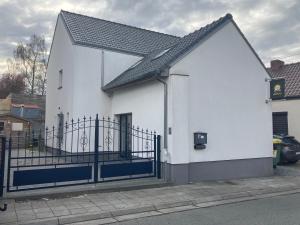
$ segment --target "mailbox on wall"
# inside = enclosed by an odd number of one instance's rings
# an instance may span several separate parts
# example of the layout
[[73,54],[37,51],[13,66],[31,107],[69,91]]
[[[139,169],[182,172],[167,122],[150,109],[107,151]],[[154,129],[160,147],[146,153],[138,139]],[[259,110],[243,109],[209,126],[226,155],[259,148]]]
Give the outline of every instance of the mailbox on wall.
[[200,149],[198,150],[204,149],[206,148],[207,140],[207,133],[201,132],[195,132],[194,135],[194,149],[198,149],[196,150]]

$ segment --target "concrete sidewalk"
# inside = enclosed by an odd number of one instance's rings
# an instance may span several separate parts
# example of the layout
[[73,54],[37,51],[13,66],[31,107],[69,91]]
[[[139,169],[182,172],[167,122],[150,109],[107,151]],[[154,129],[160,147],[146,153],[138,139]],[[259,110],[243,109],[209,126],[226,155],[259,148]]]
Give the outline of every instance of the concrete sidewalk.
[[[106,193],[93,193],[80,195],[66,198],[25,200],[8,200],[8,210],[5,212],[0,212],[0,224],[40,224],[44,225],[51,224],[102,224],[148,216],[159,215],[165,213],[187,210],[199,207],[206,207],[240,201],[250,200],[300,192],[300,176],[274,176],[272,177],[235,180],[220,182],[203,182],[192,184],[176,186],[169,186],[156,188],[135,190]],[[90,221],[81,223],[81,221]]]

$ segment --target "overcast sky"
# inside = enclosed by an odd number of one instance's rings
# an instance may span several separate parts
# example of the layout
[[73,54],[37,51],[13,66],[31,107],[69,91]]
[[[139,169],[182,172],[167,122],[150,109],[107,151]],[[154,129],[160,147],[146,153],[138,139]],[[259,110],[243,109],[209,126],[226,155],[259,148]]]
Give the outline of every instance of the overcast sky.
[[50,46],[57,16],[61,9],[135,26],[180,36],[184,35],[195,30],[228,13],[232,14],[234,19],[265,64],[269,65],[270,59],[278,58],[288,62],[300,61],[300,0],[48,0],[0,0],[0,74],[6,70],[6,59],[12,56],[13,49],[19,41],[25,42],[33,33],[45,36],[47,45]]

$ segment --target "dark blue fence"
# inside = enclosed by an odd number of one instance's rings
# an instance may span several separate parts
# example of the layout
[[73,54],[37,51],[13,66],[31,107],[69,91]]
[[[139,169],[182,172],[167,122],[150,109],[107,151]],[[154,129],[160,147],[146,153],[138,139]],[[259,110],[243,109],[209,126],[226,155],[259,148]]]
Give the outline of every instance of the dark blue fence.
[[109,118],[98,118],[98,114],[94,119],[90,117],[76,120],[72,120],[68,123],[59,123],[58,128],[54,127],[48,128],[44,131],[32,131],[9,137],[8,154],[7,191],[16,191],[83,184],[149,177],[161,177],[160,172],[160,136],[153,131],[145,130],[131,125],[131,123],[122,123],[117,119],[113,120]]

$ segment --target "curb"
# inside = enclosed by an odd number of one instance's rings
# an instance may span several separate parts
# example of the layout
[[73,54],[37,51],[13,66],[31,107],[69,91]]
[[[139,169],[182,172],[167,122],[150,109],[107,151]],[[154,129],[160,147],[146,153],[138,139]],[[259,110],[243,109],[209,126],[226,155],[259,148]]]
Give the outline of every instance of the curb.
[[[5,201],[6,200],[22,201],[27,200],[34,200],[42,198],[55,199],[70,197],[74,197],[80,195],[86,194],[101,193],[107,193],[124,191],[139,190],[144,189],[159,188],[164,187],[171,186],[174,184],[166,182],[162,180],[150,182],[152,181],[150,179],[149,183],[145,184],[139,184],[119,186],[107,185],[107,187],[95,186],[95,187],[91,185],[89,190],[85,185],[80,185],[76,186],[73,190],[67,192],[61,187],[57,187],[60,188],[57,192],[51,193],[47,193],[47,189],[38,190],[41,191],[37,193],[33,191],[28,191],[27,193],[23,193],[22,196],[19,196],[19,193],[15,192],[6,193]],[[81,189],[79,188],[84,188],[83,187],[87,189]]]
[[300,193],[300,189],[294,189],[282,188],[276,191],[272,190],[273,192],[266,190],[259,189],[255,191],[241,192],[224,195],[215,196],[192,200],[178,202],[158,204],[159,205],[146,206],[135,209],[134,208],[130,209],[118,210],[105,213],[90,213],[57,217],[45,219],[38,219],[29,221],[1,224],[4,225],[62,225],[69,224],[84,225],[86,221],[93,221],[97,224],[106,224],[121,221],[129,220],[146,217],[166,214],[202,208],[206,208],[211,207],[222,205],[255,200],[269,198],[286,195]]

